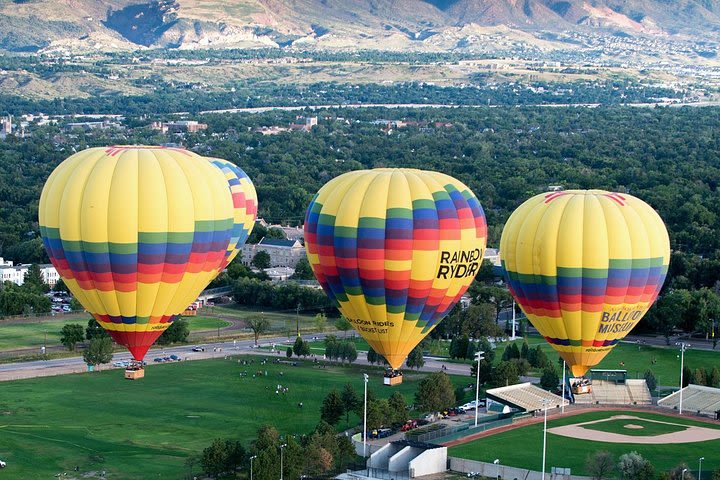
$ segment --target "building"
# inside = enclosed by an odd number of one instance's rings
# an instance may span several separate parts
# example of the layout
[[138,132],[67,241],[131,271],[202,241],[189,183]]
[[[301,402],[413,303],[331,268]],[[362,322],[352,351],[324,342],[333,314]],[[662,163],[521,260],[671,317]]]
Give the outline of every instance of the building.
[[270,257],[270,267],[286,267],[295,268],[298,262],[301,258],[305,258],[305,249],[299,240],[272,239],[264,238],[258,244],[246,244],[242,247],[241,256],[242,263],[246,265],[250,265],[254,257],[258,252],[263,251],[267,252]]
[[[6,261],[0,256],[0,281],[4,282],[9,281],[18,285],[22,285],[29,268],[31,264],[25,264],[13,265],[13,261]],[[58,272],[52,264],[41,264],[39,267],[44,281],[52,288],[60,278]]]
[[292,240],[304,240],[304,230],[302,226],[285,226],[277,224],[267,225],[267,229],[274,228],[279,229],[283,231],[287,239]]
[[7,135],[12,134],[12,115],[7,117],[3,117],[0,121],[0,139],[6,139]]
[[484,260],[488,260],[494,267],[500,267],[501,265],[500,253],[498,249],[490,248],[486,248],[483,258]]
[[182,121],[164,122],[152,122],[149,127],[155,130],[159,130],[163,133],[194,133],[208,128],[207,124],[196,122],[198,121],[186,120],[180,120]]

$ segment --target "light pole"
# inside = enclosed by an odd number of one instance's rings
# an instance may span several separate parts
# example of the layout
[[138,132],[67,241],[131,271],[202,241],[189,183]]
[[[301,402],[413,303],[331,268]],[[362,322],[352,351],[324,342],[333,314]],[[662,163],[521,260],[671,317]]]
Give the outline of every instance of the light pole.
[[479,379],[480,361],[484,359],[483,353],[485,352],[481,351],[476,353],[477,357],[476,386],[475,410],[475,419],[474,426],[477,427],[478,423],[478,418],[479,396]]
[[702,463],[704,459],[704,457],[700,457],[699,460],[699,461],[698,480],[702,480]]
[[684,480],[685,478],[685,471],[686,473],[688,469],[686,468],[687,469],[683,469],[681,473],[681,480]]
[[250,457],[250,480],[253,480],[253,460],[257,458],[257,455],[254,455]]
[[690,345],[683,342],[678,342],[680,343],[676,344],[680,346],[681,357],[680,376],[680,385],[679,408],[679,414],[682,415],[683,392],[684,375],[684,355],[685,351]]
[[283,456],[284,448],[288,445],[286,444],[281,444],[280,447],[281,455],[280,476],[280,480],[283,480]]
[[363,456],[367,458],[367,387],[369,378],[368,374],[363,374],[364,378],[364,401],[363,424]]
[[495,459],[493,463],[497,466],[496,469],[496,479],[499,479],[500,477],[500,461],[499,459]]
[[563,361],[563,365],[562,386],[562,396],[563,400],[561,404],[561,413],[565,413],[564,412],[566,393],[566,363],[564,359]]
[[513,341],[516,337],[516,322],[515,303],[514,299],[513,297],[512,306],[512,339]]
[[543,398],[544,415],[543,438],[543,442],[542,465],[542,480],[545,480],[546,462],[546,444],[547,422],[547,412],[549,400]]

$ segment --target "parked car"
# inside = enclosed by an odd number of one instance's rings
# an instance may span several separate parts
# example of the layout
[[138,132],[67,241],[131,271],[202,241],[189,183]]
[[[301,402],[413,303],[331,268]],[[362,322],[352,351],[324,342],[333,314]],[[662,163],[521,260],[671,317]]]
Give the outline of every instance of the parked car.
[[181,361],[181,358],[173,354],[174,355],[170,355],[170,359],[174,361]]
[[63,303],[62,308],[63,312],[71,312],[71,308],[70,305],[64,304]]
[[205,350],[205,348],[204,347],[196,346],[197,347],[193,347],[192,350],[194,352],[204,352]]
[[163,358],[157,357],[153,359],[154,362],[163,363],[165,360]]
[[417,420],[411,419],[412,420],[407,420],[405,424],[400,428],[400,431],[404,432],[415,428],[419,425],[418,424]]

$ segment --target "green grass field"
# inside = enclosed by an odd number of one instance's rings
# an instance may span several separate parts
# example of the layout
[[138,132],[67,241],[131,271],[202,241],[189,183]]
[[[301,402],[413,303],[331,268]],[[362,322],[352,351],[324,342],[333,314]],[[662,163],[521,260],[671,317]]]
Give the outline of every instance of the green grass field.
[[[619,419],[602,422],[583,425],[582,428],[599,431],[640,437],[665,434],[683,431],[686,427],[679,425],[667,423],[659,423],[651,421]],[[643,428],[629,428],[628,425],[633,425]]]
[[[301,331],[308,331],[315,330],[315,316],[301,313],[297,315],[293,312],[280,312],[254,309],[235,304],[221,305],[223,306],[206,307],[199,312],[204,316],[212,317],[216,315],[226,317],[242,320],[254,315],[261,315],[269,321],[271,325],[271,332],[282,334],[287,334],[294,335],[296,331],[298,320]],[[332,327],[333,319],[328,319],[327,324],[328,331]]]
[[[685,461],[693,470],[697,467],[699,455],[706,455],[703,470],[709,472],[720,468],[720,457],[710,453],[720,451],[720,440],[694,443],[657,445],[642,444],[642,438],[638,436],[638,443],[620,444],[573,439],[563,436],[547,433],[547,469],[554,467],[572,468],[572,474],[589,475],[585,467],[587,457],[598,450],[604,450],[614,454],[616,461],[621,454],[636,451],[652,462],[657,471],[668,470]],[[464,444],[451,447],[447,455],[475,460],[491,462],[499,458],[500,464],[540,471],[542,466],[543,423],[536,424],[507,431]],[[674,423],[720,429],[720,425],[709,424],[686,418],[667,417],[659,414],[609,411],[599,411],[548,421],[548,428],[564,425],[569,425],[602,419],[621,414]],[[613,433],[619,433],[622,428],[618,423],[611,427],[618,429]],[[623,420],[624,424],[633,423],[638,424],[637,420]],[[654,435],[658,433],[645,430],[645,435]],[[652,422],[642,422],[643,427]],[[631,434],[627,428],[622,433]]]
[[[82,472],[106,470],[111,478],[134,479],[160,478],[179,479],[187,472],[184,462],[188,455],[201,452],[215,438],[237,438],[247,445],[253,438],[258,427],[267,423],[275,425],[284,434],[307,434],[318,423],[321,401],[330,390],[351,382],[361,394],[363,386],[362,372],[371,372],[370,388],[380,397],[386,397],[397,390],[405,394],[409,404],[423,374],[406,373],[403,384],[393,389],[382,386],[381,369],[365,367],[330,366],[324,370],[308,361],[297,366],[272,364],[260,365],[261,357],[249,356],[148,366],[144,379],[135,382],[124,380],[120,370],[42,378],[2,383],[0,399],[0,457],[9,464],[2,472],[2,479],[49,478],[59,472],[71,472],[77,464]],[[275,388],[279,383],[290,388],[287,395],[275,395]],[[244,366],[238,363],[239,358],[253,360],[255,364]],[[258,369],[269,376],[251,377]],[[351,416],[350,425],[358,424],[359,418]],[[455,383],[465,383],[465,378],[454,378]],[[243,371],[248,371],[248,377],[240,377]]]
[[[71,314],[54,317],[47,317],[29,318],[25,320],[5,323],[0,323],[0,351],[14,349],[39,347],[43,345],[60,345],[60,331],[65,324],[78,323],[85,327],[90,318],[90,314]],[[221,328],[229,326],[230,322],[220,319],[209,317],[185,317],[189,322],[191,332],[212,330],[217,328],[219,323]]]

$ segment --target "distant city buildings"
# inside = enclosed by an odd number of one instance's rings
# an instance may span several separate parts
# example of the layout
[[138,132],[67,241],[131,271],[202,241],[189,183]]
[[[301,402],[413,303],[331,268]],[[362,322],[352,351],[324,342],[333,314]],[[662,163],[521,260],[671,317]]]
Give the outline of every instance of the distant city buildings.
[[[24,284],[25,277],[31,265],[29,264],[24,264],[14,265],[12,261],[7,261],[0,257],[0,281],[4,282],[8,281],[20,285]],[[60,278],[58,273],[52,264],[40,264],[39,267],[44,281],[51,287],[55,285]]]
[[3,140],[10,134],[12,134],[13,125],[12,124],[12,116],[7,116],[0,119],[0,139]]
[[280,133],[291,131],[299,131],[310,132],[312,128],[318,125],[318,116],[310,117],[298,116],[296,118],[296,122],[292,123],[287,127],[275,126],[263,126],[255,129],[254,132],[264,135],[276,135]]
[[164,122],[152,122],[149,127],[155,130],[159,130],[163,133],[195,133],[209,128],[207,124],[191,120],[180,120],[182,121]]

